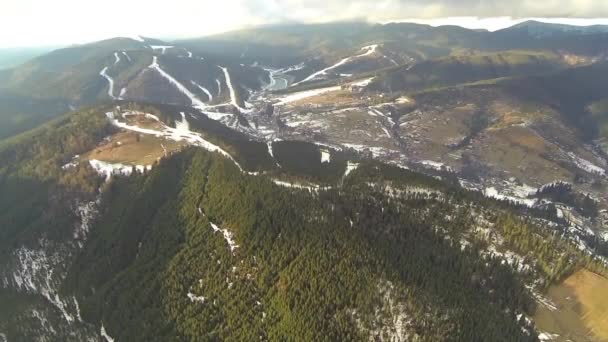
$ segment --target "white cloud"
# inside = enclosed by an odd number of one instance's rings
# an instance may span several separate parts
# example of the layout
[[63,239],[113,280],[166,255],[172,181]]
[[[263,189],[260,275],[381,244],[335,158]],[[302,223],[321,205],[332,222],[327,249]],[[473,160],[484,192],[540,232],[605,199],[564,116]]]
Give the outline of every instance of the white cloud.
[[[326,22],[336,20],[359,19],[382,22],[411,18],[429,23],[455,23],[470,27],[484,27],[493,28],[506,26],[520,18],[529,17],[608,18],[608,1],[604,0],[421,0],[222,0],[173,0],[169,1],[119,0],[90,1],[76,0],[0,0],[0,46],[15,46],[82,43],[111,37],[138,34],[155,37],[176,37],[208,35],[251,26],[284,22]],[[582,24],[592,23],[588,20]],[[478,20],[470,16],[482,18]]]

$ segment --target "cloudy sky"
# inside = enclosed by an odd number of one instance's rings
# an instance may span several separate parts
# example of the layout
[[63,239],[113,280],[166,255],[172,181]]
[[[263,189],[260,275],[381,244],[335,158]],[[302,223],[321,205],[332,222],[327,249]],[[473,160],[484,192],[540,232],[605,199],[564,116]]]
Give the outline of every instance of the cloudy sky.
[[302,22],[309,23],[359,19],[373,22],[412,21],[427,23],[432,25],[453,24],[474,28],[499,29],[529,18],[542,18],[550,21],[585,25],[592,24],[608,24],[608,0],[212,0],[176,0],[166,1],[144,0],[105,0],[101,1],[69,0],[0,0],[0,47],[31,46],[82,43],[118,36],[141,35],[153,37],[187,37],[200,36],[260,25],[287,22]]

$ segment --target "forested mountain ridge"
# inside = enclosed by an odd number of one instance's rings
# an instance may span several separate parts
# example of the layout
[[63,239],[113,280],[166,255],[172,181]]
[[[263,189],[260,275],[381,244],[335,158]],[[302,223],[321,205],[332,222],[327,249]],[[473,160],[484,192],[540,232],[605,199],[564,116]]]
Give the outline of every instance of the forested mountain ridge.
[[[27,194],[28,202],[16,201],[2,218],[3,279],[2,301],[13,303],[1,322],[0,329],[11,341],[45,336],[48,340],[116,339],[121,340],[295,340],[476,340],[535,341],[537,333],[529,319],[544,288],[582,266],[605,272],[601,259],[595,259],[577,249],[567,230],[553,208],[538,211],[484,197],[449,181],[449,173],[441,180],[393,166],[358,158],[341,165],[344,175],[328,188],[313,190],[284,186],[273,173],[253,174],[240,169],[233,159],[192,146],[166,157],[143,173],[133,172],[128,176],[115,175],[107,182],[95,176],[89,163],[64,164],[102,142],[107,134],[116,134],[105,113],[113,108],[106,106],[71,114],[36,131],[3,144],[0,155],[6,167],[2,169],[2,204],[14,200],[28,178],[42,179],[44,187],[34,185]],[[293,166],[282,179],[309,178],[307,170]],[[179,120],[169,111],[156,114],[169,124],[179,127]],[[597,253],[605,253],[605,247],[597,244]]]

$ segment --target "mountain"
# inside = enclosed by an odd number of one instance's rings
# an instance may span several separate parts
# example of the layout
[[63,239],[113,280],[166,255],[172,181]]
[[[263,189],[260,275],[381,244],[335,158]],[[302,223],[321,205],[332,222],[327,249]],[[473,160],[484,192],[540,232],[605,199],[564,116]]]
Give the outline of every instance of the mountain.
[[531,36],[538,38],[550,37],[551,36],[563,34],[587,34],[608,33],[608,26],[604,25],[579,26],[560,24],[546,23],[533,20],[529,20],[502,30],[505,31],[518,31],[525,32]]
[[[563,229],[567,228],[550,210],[532,210],[505,202],[491,200],[452,184],[418,173],[310,145],[311,153],[297,153],[309,165],[336,170],[334,181],[327,179],[324,188],[307,190],[314,178],[312,170],[293,166],[276,173],[253,174],[240,166],[237,160],[197,138],[188,141],[196,147],[173,153],[142,173],[130,171],[105,182],[94,176],[97,165],[87,150],[99,151],[106,135],[122,135],[115,127],[149,127],[153,114],[138,111],[146,108],[133,105],[121,112],[106,106],[75,113],[1,146],[4,213],[2,217],[3,302],[16,303],[0,323],[0,329],[9,337],[35,338],[41,334],[51,340],[114,339],[118,340],[225,339],[317,340],[322,339],[354,340],[395,336],[400,339],[448,339],[535,340],[537,334],[521,314],[531,314],[535,304],[523,285],[533,280],[546,285],[580,263],[601,271],[601,267],[567,242],[552,242],[548,238],[552,233],[545,226],[518,218],[522,216],[550,219]],[[175,132],[166,134],[167,144],[178,135],[209,138],[207,127],[194,128],[195,116],[177,114],[181,109],[147,107],[165,125],[175,125]],[[292,156],[295,147],[273,143],[274,158],[282,166],[291,165],[280,155]],[[476,234],[477,229],[489,229],[496,238]],[[506,265],[501,256],[511,253],[514,262]],[[29,320],[33,312],[42,320]]]
[[593,341],[604,339],[608,284],[608,95],[606,50],[607,33],[570,31],[558,25],[550,35],[530,34],[529,26],[554,27],[532,23],[496,32],[424,25],[345,23],[268,26],[202,38],[168,42],[146,37],[118,38],[56,50],[0,74],[0,341],[198,341],[202,340],[353,341],[531,341],[554,339]]

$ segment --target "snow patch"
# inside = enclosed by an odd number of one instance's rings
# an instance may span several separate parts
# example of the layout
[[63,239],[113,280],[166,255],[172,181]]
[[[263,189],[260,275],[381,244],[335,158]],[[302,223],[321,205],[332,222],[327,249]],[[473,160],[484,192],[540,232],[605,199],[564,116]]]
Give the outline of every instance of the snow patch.
[[175,48],[173,47],[175,46],[165,45],[151,45],[150,47],[154,50],[161,50],[161,53],[164,54],[165,54],[167,49]]
[[210,224],[214,232],[221,232],[224,238],[228,244],[231,251],[234,255],[234,250],[239,247],[234,240],[233,233],[226,229],[222,229],[213,223],[211,221]]
[[147,166],[136,165],[136,166],[131,165],[127,165],[119,163],[110,163],[94,159],[90,159],[89,163],[94,170],[99,174],[106,177],[106,181],[109,181],[113,175],[122,175],[126,176],[131,175],[134,169],[137,171],[142,173],[146,170],[150,170],[152,166],[151,165]]
[[571,157],[576,166],[581,169],[587,172],[592,174],[596,174],[601,176],[605,176],[606,174],[606,170],[596,165],[591,162],[576,155],[572,152],[569,152],[567,156]]
[[368,85],[373,81],[374,77],[371,77],[366,79],[350,84],[353,86],[364,87]]
[[540,341],[553,341],[557,339],[560,335],[558,334],[553,334],[545,332],[540,332],[542,333],[539,333],[538,337]]
[[187,295],[191,302],[195,303],[196,302],[203,304],[205,301],[205,297],[201,296],[197,296],[194,294],[189,292]]
[[345,178],[351,173],[359,167],[359,163],[348,161],[347,165],[343,178]]
[[104,323],[102,323],[100,331],[101,336],[107,341],[105,342],[114,342],[114,339],[108,335],[108,334],[103,324]]
[[[145,114],[146,117],[153,118],[163,125],[161,130],[147,129],[121,122],[115,119],[110,119],[113,125],[120,128],[144,134],[157,136],[176,141],[185,141],[190,144],[196,146],[201,147],[211,152],[217,152],[229,159],[239,168],[241,172],[251,175],[257,175],[256,172],[246,172],[235,159],[227,152],[218,146],[207,141],[198,133],[189,130],[189,125],[184,113],[182,112],[182,122],[176,122],[176,128],[169,127],[165,125],[156,117],[150,114]],[[124,116],[133,115],[144,115],[144,113],[132,112],[128,112],[122,115]],[[113,114],[107,113],[106,117],[114,117]]]
[[419,163],[427,167],[440,171],[444,169],[444,168],[450,171],[451,171],[451,168],[440,162],[433,161],[427,160],[423,160]]
[[530,199],[511,196],[499,193],[494,187],[489,187],[484,190],[484,196],[494,198],[500,200],[506,200],[510,201],[530,207],[533,207],[536,203],[538,199]]
[[219,79],[217,79],[215,80],[218,88],[218,95],[216,96],[221,96],[222,92],[222,87],[221,83]]
[[319,95],[330,92],[342,90],[340,86],[334,86],[332,87],[321,88],[304,91],[289,94],[277,99],[280,101],[275,105],[282,105],[301,100],[307,98]]
[[118,64],[120,61],[121,60],[119,56],[118,52],[114,52],[115,61],[114,64]]
[[322,149],[321,152],[321,163],[330,163],[331,161],[331,153],[327,150]]

